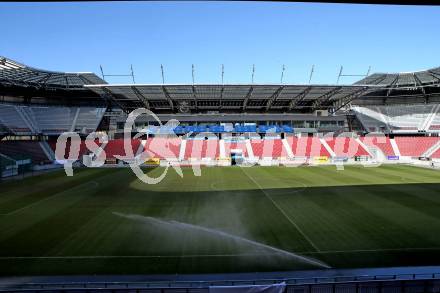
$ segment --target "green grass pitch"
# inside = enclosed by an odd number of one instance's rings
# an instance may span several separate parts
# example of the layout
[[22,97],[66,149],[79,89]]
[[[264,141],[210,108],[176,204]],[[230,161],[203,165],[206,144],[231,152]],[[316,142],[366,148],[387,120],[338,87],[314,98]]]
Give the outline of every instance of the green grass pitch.
[[[0,275],[52,274],[99,274],[206,273],[311,269],[324,267],[341,268],[421,265],[438,265],[440,261],[440,175],[438,171],[401,165],[370,168],[359,166],[345,167],[345,171],[337,171],[335,167],[261,167],[241,168],[237,167],[203,168],[201,177],[194,176],[191,168],[183,168],[183,179],[171,168],[163,181],[157,185],[147,185],[137,180],[130,169],[76,169],[72,178],[60,171],[17,181],[0,182]],[[163,168],[144,170],[152,176],[159,176]]]

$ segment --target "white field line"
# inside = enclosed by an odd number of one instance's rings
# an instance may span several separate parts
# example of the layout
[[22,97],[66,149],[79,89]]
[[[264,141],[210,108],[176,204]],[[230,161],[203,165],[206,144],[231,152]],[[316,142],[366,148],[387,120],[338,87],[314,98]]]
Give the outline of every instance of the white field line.
[[39,204],[46,201],[57,197],[64,194],[65,192],[74,190],[78,188],[80,188],[84,185],[92,183],[93,185],[93,187],[97,187],[100,184],[95,181],[89,181],[73,187],[69,189],[67,189],[53,195],[40,200],[32,203],[28,205],[15,210],[8,213],[2,214],[0,214],[0,216],[9,216],[20,212],[24,210]]
[[[142,259],[155,258],[192,258],[215,257],[232,257],[255,256],[269,256],[280,255],[277,253],[243,253],[241,254],[199,254],[177,255],[121,255],[109,256],[105,255],[87,256],[6,256],[0,257],[0,260],[17,260],[24,259],[22,260],[55,259],[53,260],[61,259],[109,259],[138,258]],[[421,247],[419,248],[398,248],[370,249],[348,250],[340,250],[312,251],[301,251],[298,253],[305,254],[321,254],[344,253],[380,252],[419,251],[440,250],[440,247]]]
[[280,255],[276,253],[244,253],[242,254],[200,254],[178,255],[133,255],[111,256],[102,256],[104,255],[96,256],[32,256],[34,257],[20,256],[0,257],[0,261],[2,260],[37,259],[35,260],[42,259],[55,259],[53,260],[60,259],[110,259],[115,258],[113,259],[136,258],[144,259],[153,258],[193,258],[216,257],[233,257],[254,256],[252,257],[259,256],[269,256]]
[[242,167],[243,172],[248,178],[254,182],[254,183],[272,203],[284,216],[300,233],[306,240],[317,252],[321,252],[321,251],[316,245],[305,233],[285,212],[272,198],[261,186],[256,180],[247,174],[243,167]]

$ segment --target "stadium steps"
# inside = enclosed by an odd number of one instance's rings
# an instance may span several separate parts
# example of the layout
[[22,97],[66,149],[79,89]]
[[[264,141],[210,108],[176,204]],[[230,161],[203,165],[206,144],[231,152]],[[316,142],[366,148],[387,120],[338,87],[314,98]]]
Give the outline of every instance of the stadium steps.
[[225,157],[228,158],[230,157],[233,151],[233,150],[240,151],[241,151],[243,157],[249,158],[248,157],[249,155],[247,151],[247,148],[244,141],[236,142],[231,142],[227,141],[229,142],[225,142]]
[[143,139],[142,138],[137,154],[138,154],[142,153],[146,148],[147,140]]
[[84,144],[83,148],[86,148],[82,150],[80,148],[80,152],[84,153],[79,155],[81,156],[80,157],[84,155],[88,155],[92,158],[101,156],[101,153],[104,152],[105,147],[107,146],[108,142],[104,145],[99,142],[99,140],[95,140],[95,143],[101,147],[94,153],[88,150],[86,146],[85,147],[85,142],[86,141],[82,142],[82,146]]
[[401,155],[400,151],[397,144],[395,140],[391,138],[390,140],[389,140],[392,147],[393,151],[395,155],[400,157]]
[[423,122],[422,130],[427,131],[428,131],[430,127],[436,116],[440,106],[440,104],[434,106],[431,112],[428,116],[424,123]]
[[352,109],[354,112],[357,118],[367,132],[374,132],[378,131],[378,129],[382,127],[386,128],[387,127],[383,121],[382,116],[372,107],[371,109],[366,107],[353,106]]
[[225,141],[222,139],[220,139],[219,142],[219,148],[220,154],[220,158],[226,158]]
[[359,140],[369,148],[373,150],[376,149],[376,150],[380,150],[383,154],[385,156],[395,156],[394,150],[393,149],[389,138],[384,136],[370,136],[366,137],[361,137]]
[[21,107],[21,110],[32,126],[33,127],[33,131],[37,133],[41,133],[41,127],[38,122],[31,107]]
[[251,145],[250,139],[246,139],[245,141],[246,149],[248,156],[248,157],[250,160],[254,160],[255,158],[254,153],[252,147],[252,143]]
[[261,159],[263,156],[264,150],[263,150],[264,148],[263,143],[264,145],[264,140],[262,139],[252,139],[250,143],[251,143],[253,155],[255,159]]
[[55,159],[55,154],[54,152],[46,141],[40,141],[39,143],[43,151],[46,155],[49,160],[54,161]]
[[338,136],[339,137],[324,138],[325,143],[326,143],[337,157],[347,157],[351,158],[357,156],[368,156],[369,154],[354,138],[350,137],[346,137]]
[[430,157],[440,149],[440,140],[438,141],[425,152],[422,155],[422,157]]
[[321,156],[325,156],[329,157],[331,156],[327,149],[324,147],[319,138],[315,136],[316,137],[308,137],[307,140],[306,156],[310,158],[315,157]]
[[143,152],[146,141],[147,140],[141,140],[141,141],[137,150],[135,153],[135,156],[137,156],[141,154]]
[[432,158],[436,158],[436,159],[440,158],[440,148],[439,148],[429,156]]
[[15,160],[14,159],[2,154],[0,154],[0,179],[3,177],[5,177],[17,175],[17,161]]
[[33,133],[38,133],[39,131],[38,127],[37,127],[35,122],[33,120],[29,114],[28,116],[26,112],[22,107],[16,106],[14,107],[16,110],[16,111],[27,126]]
[[367,145],[363,143],[359,137],[355,138],[355,140],[369,155],[373,157],[373,155],[370,149]]
[[72,124],[70,128],[71,133],[72,132],[75,131],[76,127],[76,125],[80,111],[80,108],[77,108],[77,110],[73,119]]
[[386,127],[389,132],[391,131],[389,121],[385,118],[387,118],[386,115],[383,114],[382,110],[378,107],[376,107],[377,113],[378,111],[380,121],[385,124]]
[[319,139],[321,143],[328,152],[329,153],[331,157],[336,157],[336,153],[333,150],[325,140],[324,138],[321,138]]
[[283,139],[274,139],[273,142],[273,150],[272,154],[273,158],[284,158],[288,156],[286,151],[283,145],[282,140]]
[[141,142],[141,146],[142,144],[145,148],[145,146],[147,142],[147,140],[146,139],[142,139]]
[[285,138],[283,139],[282,140],[282,144],[286,153],[289,158],[293,158],[294,156],[293,152],[291,148],[288,143],[286,138]]
[[359,111],[355,111],[355,115],[357,119],[360,123],[362,127],[366,132],[370,132],[370,128],[364,120],[363,116],[364,114]]
[[179,161],[185,160],[184,159],[186,150],[187,141],[186,139],[182,139],[179,152]]
[[6,155],[0,153],[0,158],[4,158],[6,160],[14,161],[14,162],[16,161],[12,158]]

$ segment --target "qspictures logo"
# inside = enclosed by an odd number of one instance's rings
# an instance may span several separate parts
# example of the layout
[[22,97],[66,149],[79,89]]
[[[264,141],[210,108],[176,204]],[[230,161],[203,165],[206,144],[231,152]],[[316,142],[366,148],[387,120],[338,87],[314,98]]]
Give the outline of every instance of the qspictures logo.
[[[171,119],[165,125],[154,112],[144,108],[138,108],[130,113],[125,121],[123,133],[123,148],[125,155],[115,155],[116,159],[123,162],[130,167],[139,180],[147,184],[157,184],[163,180],[167,174],[170,167],[174,169],[179,176],[184,177],[180,164],[186,158],[180,157],[182,138],[176,135],[174,130],[180,123],[177,119]],[[232,152],[231,145],[241,145],[241,151],[245,154],[244,163],[238,166],[243,167],[251,167],[260,163],[260,159],[271,158],[279,156],[289,158],[294,162],[296,158],[302,158],[311,164],[330,163],[336,166],[336,170],[344,170],[344,165],[362,149],[367,160],[361,160],[359,163],[366,167],[376,167],[381,165],[385,157],[375,145],[386,143],[386,137],[382,135],[367,135],[362,142],[358,139],[350,138],[350,133],[342,133],[335,137],[334,133],[328,133],[321,137],[305,137],[297,139],[295,154],[285,151],[293,147],[288,144],[287,140],[280,145],[281,140],[277,135],[276,127],[266,131],[267,138],[258,141],[259,155],[250,155],[253,151],[253,145],[245,140],[249,138],[243,134],[234,136],[233,141],[223,144],[229,146],[229,156]],[[58,162],[63,164],[67,176],[73,176],[73,165],[79,158],[85,147],[89,154],[83,155],[82,161],[86,167],[97,168],[104,166],[107,158],[106,147],[109,142],[108,136],[104,133],[91,132],[83,142],[77,132],[64,132],[57,138],[55,157]],[[219,155],[219,141],[217,135],[209,132],[203,133],[197,133],[187,132],[185,138],[189,141],[214,141],[214,143],[206,143],[203,149],[195,144],[190,147],[186,146],[185,154],[189,154],[189,158],[200,158],[188,162],[195,176],[201,176],[201,167],[203,163],[200,159],[208,154],[211,158]],[[133,141],[140,140],[144,135],[149,134],[148,129],[142,129],[132,138],[132,133],[136,119],[143,115],[152,116],[158,125],[154,137],[148,138],[148,147],[141,146],[142,151],[134,150]],[[153,158],[158,158],[164,168],[159,177],[151,177],[142,170],[142,166]],[[296,167],[303,164],[284,164],[288,167]]]

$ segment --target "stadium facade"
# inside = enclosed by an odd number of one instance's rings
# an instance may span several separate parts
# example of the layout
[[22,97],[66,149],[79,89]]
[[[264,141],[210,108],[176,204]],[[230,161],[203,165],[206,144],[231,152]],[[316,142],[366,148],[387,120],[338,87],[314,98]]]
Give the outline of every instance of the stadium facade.
[[[387,162],[410,162],[426,164],[440,158],[440,143],[438,136],[440,129],[440,68],[408,73],[375,73],[350,85],[271,84],[108,84],[94,73],[69,73],[48,71],[30,67],[0,56],[0,151],[4,175],[13,174],[17,166],[19,161],[32,162],[32,168],[42,168],[56,161],[55,150],[56,140],[63,132],[75,132],[84,138],[93,132],[106,133],[111,139],[105,148],[108,164],[123,164],[115,158],[123,153],[123,132],[128,113],[137,108],[145,108],[154,112],[163,123],[176,118],[180,123],[165,132],[153,116],[138,117],[132,131],[132,137],[140,133],[131,143],[135,154],[147,151],[149,159],[157,164],[170,159],[182,164],[229,165],[235,163],[255,162],[262,165],[330,163],[343,160],[352,162],[374,160],[379,152]],[[89,150],[81,143],[80,155],[87,154]],[[168,155],[162,153],[162,148],[167,148]]]

